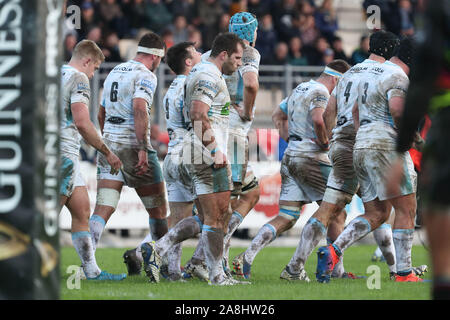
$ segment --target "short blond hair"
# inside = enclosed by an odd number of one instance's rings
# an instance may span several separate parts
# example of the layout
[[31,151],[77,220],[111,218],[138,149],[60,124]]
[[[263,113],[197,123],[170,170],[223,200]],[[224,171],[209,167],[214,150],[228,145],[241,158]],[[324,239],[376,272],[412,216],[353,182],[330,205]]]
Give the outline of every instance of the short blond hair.
[[105,57],[101,50],[95,42],[90,40],[81,40],[75,47],[73,51],[72,57],[76,59],[81,59],[85,57],[90,57],[94,60],[102,62],[105,60]]

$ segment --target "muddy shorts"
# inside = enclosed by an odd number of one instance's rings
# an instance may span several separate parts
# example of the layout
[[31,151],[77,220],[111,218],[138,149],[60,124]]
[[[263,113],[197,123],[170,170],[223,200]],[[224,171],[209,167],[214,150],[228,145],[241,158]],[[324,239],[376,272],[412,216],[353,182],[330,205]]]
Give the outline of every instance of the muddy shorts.
[[289,201],[300,201],[308,203],[316,201],[322,200],[325,191],[328,178],[331,168],[331,164],[326,154],[327,153],[319,153],[314,156],[309,157],[299,156],[293,156],[285,153],[281,165],[280,172],[282,182],[280,196],[280,200]]
[[130,188],[136,188],[161,183],[163,180],[162,170],[158,160],[156,150],[148,150],[148,169],[146,173],[142,175],[137,175],[138,169],[134,167],[138,164],[138,156],[139,148],[130,145],[114,142],[104,139],[105,143],[111,151],[117,155],[122,162],[123,168],[117,176],[110,173],[111,168],[103,154],[98,153],[97,160],[97,180],[109,180],[120,181]]
[[233,188],[233,183],[231,177],[231,165],[229,164],[223,168],[215,169],[213,166],[213,160],[206,148],[195,144],[191,144],[191,148],[183,148],[180,154],[185,168],[192,182],[195,195],[209,194],[227,191],[231,191]]
[[353,195],[357,192],[358,185],[358,181],[353,164],[353,147],[354,141],[338,140],[333,142],[329,151],[329,157],[332,165],[332,169],[328,178],[327,187],[348,193],[348,194]]
[[193,193],[193,188],[192,181],[188,174],[183,164],[182,166],[181,160],[178,153],[172,154],[168,153],[164,159],[163,170],[164,177],[168,194],[168,202],[192,202],[196,196]]
[[81,174],[80,169],[79,157],[71,154],[61,154],[60,181],[60,195],[67,196],[65,197],[70,197],[75,187],[81,186],[85,186],[85,183]]
[[417,180],[417,175],[414,169],[414,165],[408,152],[406,152],[401,156],[403,160],[405,176],[400,186],[400,194],[393,196],[388,196],[386,188],[386,175],[390,172],[391,164],[396,160],[398,152],[394,151],[390,151],[370,149],[356,149],[353,154],[354,166],[360,186],[361,198],[364,203],[371,201],[377,198],[382,201],[400,196],[408,195],[416,192]]
[[248,163],[248,156],[249,150],[247,137],[243,136],[244,135],[233,134],[230,132],[228,140],[228,159],[231,164],[232,176],[232,180],[234,183],[238,183],[242,185],[245,179]]

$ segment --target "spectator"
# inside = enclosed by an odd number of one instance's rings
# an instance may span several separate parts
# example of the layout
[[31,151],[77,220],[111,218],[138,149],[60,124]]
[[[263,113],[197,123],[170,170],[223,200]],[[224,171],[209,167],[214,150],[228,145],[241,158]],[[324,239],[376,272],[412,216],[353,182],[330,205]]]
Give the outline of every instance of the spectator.
[[128,34],[130,29],[129,24],[128,18],[123,14],[121,5],[119,4],[117,0],[101,0],[98,11],[99,11],[99,15],[106,28],[114,31],[121,37],[122,37]]
[[284,42],[280,42],[276,45],[274,55],[272,58],[269,62],[269,64],[274,65],[286,65],[288,62],[288,56],[289,50],[288,45]]
[[229,7],[229,12],[227,13],[231,16],[230,17],[239,12],[247,12],[247,0],[232,0],[231,4],[228,6],[226,7]]
[[168,28],[167,28],[163,31],[162,36],[162,38],[166,46],[166,49],[168,49],[174,45],[174,41],[173,32]]
[[218,23],[218,33],[228,32],[228,28],[230,17],[231,19],[230,14],[226,13],[224,13],[220,18],[219,22]]
[[64,43],[64,61],[68,61],[71,59],[73,50],[75,46],[77,43],[77,37],[72,33],[68,33],[65,38]]
[[314,45],[315,46],[311,46],[305,47],[305,54],[310,65],[318,66],[325,65],[324,59],[325,57],[326,50],[330,47],[326,39],[327,38],[320,36],[316,41]]
[[184,15],[176,15],[173,21],[173,23],[169,28],[173,33],[173,40],[174,44],[178,44],[178,43],[187,41],[189,34],[187,27],[187,21]]
[[202,34],[201,33],[198,29],[194,28],[191,28],[189,32],[188,41],[195,43],[194,46],[194,48],[198,51],[202,53],[204,52],[202,48],[203,48]]
[[270,0],[248,0],[247,7],[247,11],[255,15],[258,19],[262,18],[262,17],[265,13],[270,12]]
[[326,65],[333,61],[335,58],[334,52],[331,48],[327,48],[323,54],[323,65]]
[[334,52],[334,55],[335,59],[341,59],[347,62],[350,62],[349,59],[345,53],[343,49],[343,45],[342,38],[335,36],[333,40],[332,41],[332,48]]
[[332,0],[324,0],[320,8],[316,11],[314,15],[315,19],[315,24],[322,35],[326,37],[329,42],[331,42],[338,27],[336,16],[333,8],[333,4]]
[[365,35],[361,37],[360,43],[360,47],[353,52],[351,58],[351,64],[355,65],[356,64],[361,62],[368,58],[369,54],[368,49],[369,51],[369,36]]
[[412,36],[414,33],[413,14],[412,5],[410,1],[411,0],[400,0],[399,3],[399,8],[400,18],[401,24],[400,35],[405,36]]
[[86,39],[91,40],[98,44],[100,46],[102,38],[102,32],[101,28],[97,26],[93,26],[88,32],[86,38]]
[[129,28],[130,28],[128,36],[132,38],[136,37],[139,29],[144,27],[146,22],[146,15],[145,4],[144,0],[122,0],[121,5],[122,3],[122,10],[124,16],[128,17]]
[[176,0],[174,1],[170,1],[168,4],[168,8],[171,13],[175,16],[180,16],[180,15],[185,17],[187,21],[187,23],[191,23],[194,19],[194,9],[193,0]]
[[109,32],[105,38],[104,44],[104,48],[102,48],[102,51],[105,57],[105,62],[123,62],[123,60],[121,57],[119,47],[119,39],[117,33],[113,32]]
[[80,28],[78,31],[78,41],[82,40],[86,38],[89,30],[98,25],[98,20],[95,13],[94,6],[90,1],[84,1],[81,7],[81,11]]
[[161,2],[161,0],[149,0],[145,7],[146,20],[145,27],[156,33],[161,34],[164,28],[170,24],[172,20],[172,16],[166,7],[164,3]]
[[196,0],[196,14],[198,18],[197,23],[202,33],[203,46],[204,52],[210,49],[213,41],[216,36],[218,32],[217,23],[224,12],[223,8],[218,0]]
[[303,43],[305,46],[309,45],[313,45],[317,40],[320,35],[320,33],[316,27],[315,24],[315,20],[313,15],[300,15],[300,23],[301,39]]
[[296,0],[284,0],[281,2],[281,6],[275,6],[273,14],[274,22],[275,27],[278,33],[278,37],[281,41],[285,41],[285,42],[289,41],[290,37],[290,31],[292,27],[292,22],[293,18],[297,11]]
[[257,33],[257,37],[255,47],[259,52],[261,56],[261,61],[264,65],[266,62],[266,60],[270,60],[274,53],[274,48],[273,44],[278,42],[278,38],[275,30],[273,24],[272,16],[269,12],[265,12],[259,20],[259,25]]
[[292,37],[289,43],[289,54],[288,63],[291,65],[301,66],[302,65],[308,65],[308,61],[306,57],[302,54],[302,45],[300,37]]

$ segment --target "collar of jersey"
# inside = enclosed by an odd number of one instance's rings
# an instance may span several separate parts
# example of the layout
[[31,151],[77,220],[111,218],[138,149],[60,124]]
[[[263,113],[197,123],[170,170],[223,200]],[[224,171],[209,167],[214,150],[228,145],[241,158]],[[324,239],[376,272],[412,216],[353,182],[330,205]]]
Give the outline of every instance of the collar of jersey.
[[367,63],[379,63],[377,61],[370,59],[366,59],[362,62]]
[[220,73],[220,71],[217,66],[213,63],[207,60],[204,60],[203,63],[207,63],[212,64]]
[[186,78],[187,76],[183,74],[179,74],[181,75],[177,75],[177,78]]

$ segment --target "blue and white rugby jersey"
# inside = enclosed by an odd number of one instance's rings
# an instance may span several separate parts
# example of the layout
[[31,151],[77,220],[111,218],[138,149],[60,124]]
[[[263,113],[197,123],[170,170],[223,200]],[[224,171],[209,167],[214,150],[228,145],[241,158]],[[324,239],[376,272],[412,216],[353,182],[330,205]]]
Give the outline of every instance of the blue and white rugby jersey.
[[[231,103],[243,107],[243,100],[244,90],[243,75],[248,72],[259,73],[259,68],[261,56],[256,48],[246,45],[243,52],[242,65],[231,75],[223,75],[230,95]],[[242,121],[234,107],[230,107],[229,123],[234,132],[238,133],[240,132],[246,136],[252,124],[252,121]],[[202,60],[206,60],[209,56],[210,50],[202,55]],[[256,107],[253,107],[253,119],[255,113]]]
[[[133,60],[117,65],[105,79],[101,105],[105,108],[106,118],[103,132],[106,139],[116,142],[131,145],[137,145],[134,122],[133,98],[143,98],[147,103],[149,117],[154,95],[157,85],[157,79],[155,75],[141,63]],[[148,137],[150,143],[150,122],[149,120]]]
[[171,153],[174,147],[183,142],[183,138],[187,131],[187,126],[183,115],[184,101],[184,88],[186,77],[185,75],[178,75],[173,81],[170,86],[163,99],[163,103],[165,110],[167,129],[170,139],[168,147],[168,152]]
[[[200,101],[210,106],[208,115],[216,142],[220,150],[226,155],[227,149],[229,118],[230,98],[226,84],[221,72],[216,65],[211,62],[202,60],[202,62],[198,63],[191,71],[187,77],[185,83],[185,98],[184,115],[186,123],[189,122],[188,126],[191,130],[196,124],[191,124],[189,113],[191,107],[194,100]],[[195,134],[194,134],[194,143],[202,143]],[[197,128],[196,133],[199,129],[201,133],[201,128]]]
[[358,89],[358,97],[359,117],[360,127],[357,133],[354,149],[362,149],[395,150],[397,133],[391,114],[390,114],[388,101],[394,96],[405,97],[409,83],[408,77],[400,67],[389,61],[369,68],[365,73],[364,78],[359,84]]
[[330,95],[326,86],[314,80],[308,82],[304,82],[298,85],[284,103],[280,103],[280,108],[288,115],[288,122],[289,142],[285,153],[296,154],[304,152],[322,152],[321,148],[311,139],[316,139],[313,122],[311,116],[311,111],[316,108],[320,108],[325,109]]
[[85,104],[87,108],[89,107],[90,95],[90,86],[88,77],[82,72],[68,65],[63,65],[61,70],[62,74],[62,111],[60,123],[60,127],[61,131],[60,136],[60,140],[61,152],[75,155],[79,155],[81,137],[73,120],[71,108],[71,104],[79,102]]
[[335,128],[332,130],[333,134],[333,139],[339,139],[354,140],[355,134],[356,134],[353,121],[352,113],[352,109],[358,97],[358,84],[364,79],[365,71],[372,67],[380,64],[378,61],[367,59],[362,62],[354,66],[347,71],[339,81],[332,93],[333,96],[335,96],[337,104],[337,122]]

